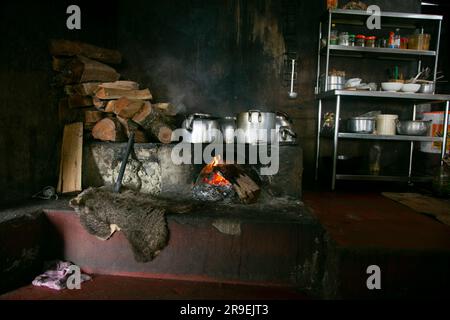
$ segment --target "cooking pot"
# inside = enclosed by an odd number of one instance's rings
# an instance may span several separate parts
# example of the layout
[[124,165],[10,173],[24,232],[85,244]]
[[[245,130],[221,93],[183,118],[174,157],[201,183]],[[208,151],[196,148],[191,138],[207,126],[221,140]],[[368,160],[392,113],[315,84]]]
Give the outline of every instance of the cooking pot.
[[276,139],[276,114],[273,112],[262,112],[258,110],[251,110],[239,113],[237,117],[237,143],[260,144],[265,144],[270,143]]
[[401,121],[397,122],[396,126],[397,132],[400,135],[425,136],[429,132],[431,124],[431,120],[427,121],[419,120],[415,120],[413,121]]
[[183,136],[183,140],[189,143],[211,143],[219,137],[220,133],[220,128],[217,119],[213,117],[209,114],[199,113],[195,113],[188,116],[188,118],[184,120],[182,124],[182,128],[186,130]]
[[347,122],[347,129],[349,132],[356,133],[364,133],[369,134],[374,133],[376,120],[372,117],[351,117]]
[[280,143],[289,142],[295,142],[296,138],[296,134],[293,129],[291,120],[287,114],[282,112],[277,112],[276,115],[276,128],[278,140]]
[[235,141],[236,120],[236,117],[227,116],[229,117],[220,118],[220,124],[224,143],[229,144],[234,143]]

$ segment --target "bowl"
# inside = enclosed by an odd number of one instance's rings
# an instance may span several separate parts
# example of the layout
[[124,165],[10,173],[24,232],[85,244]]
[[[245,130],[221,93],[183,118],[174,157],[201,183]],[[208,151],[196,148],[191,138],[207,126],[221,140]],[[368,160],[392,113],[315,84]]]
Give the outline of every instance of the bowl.
[[414,93],[418,92],[421,87],[421,85],[420,84],[412,83],[406,83],[408,84],[404,84],[401,89],[402,92],[413,93]]
[[400,121],[396,123],[397,132],[400,136],[401,135],[422,136],[427,135],[429,131],[431,124],[431,120],[427,121],[419,120],[415,120],[413,121]]
[[388,91],[395,92],[400,91],[404,84],[403,83],[393,82],[384,82],[380,84],[382,85],[381,86],[384,91]]
[[419,91],[420,93],[433,94],[435,89],[434,83],[423,83],[425,84],[421,84],[420,91]]

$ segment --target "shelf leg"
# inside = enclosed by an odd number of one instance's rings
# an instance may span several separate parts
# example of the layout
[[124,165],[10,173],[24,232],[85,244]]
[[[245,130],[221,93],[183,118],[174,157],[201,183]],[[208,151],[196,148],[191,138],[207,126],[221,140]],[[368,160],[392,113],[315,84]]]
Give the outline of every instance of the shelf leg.
[[317,123],[318,127],[317,126],[316,149],[316,154],[315,173],[315,179],[317,182],[318,178],[319,170],[320,150],[320,133],[322,124],[322,101],[321,98],[318,102],[318,116],[317,114],[318,119]]
[[[434,71],[434,73],[433,80],[435,84],[436,82],[438,67],[438,61],[440,45],[441,32],[442,28],[442,20],[439,21],[437,38],[436,49],[436,53]],[[436,85],[434,90],[433,93],[435,93]]]
[[334,137],[333,142],[334,146],[333,153],[333,158],[332,179],[332,183],[331,188],[334,192],[335,189],[336,179],[337,155],[338,157],[338,140],[340,113],[340,106],[341,96],[337,94],[336,101],[335,120]]
[[444,122],[443,137],[441,155],[441,165],[443,165],[443,160],[445,156],[447,148],[447,141],[448,131],[448,127],[449,115],[448,117],[449,107],[450,101],[446,101],[446,104],[444,118]]
[[[412,179],[411,181],[412,175],[412,167],[413,161],[414,145],[414,141],[411,141],[410,144],[410,152],[409,159],[408,178],[408,184],[412,184]],[[416,120],[416,116],[417,106],[415,103],[413,107],[413,112],[412,119],[413,121]]]

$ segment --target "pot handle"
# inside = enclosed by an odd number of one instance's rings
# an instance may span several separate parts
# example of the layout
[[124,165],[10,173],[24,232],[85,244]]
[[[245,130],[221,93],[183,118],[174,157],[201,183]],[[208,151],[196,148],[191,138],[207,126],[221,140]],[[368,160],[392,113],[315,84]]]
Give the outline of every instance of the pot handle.
[[280,116],[284,118],[290,123],[292,123],[292,121],[288,114],[284,112],[280,111],[277,111],[276,114],[278,116]]
[[292,138],[296,138],[297,136],[295,132],[290,128],[287,126],[281,126],[279,129],[281,133],[281,136],[282,140],[286,140],[286,139],[288,135],[294,137]]
[[261,111],[259,110],[248,110],[248,122],[251,122],[251,119],[252,113],[258,113],[258,122],[262,122],[262,118]]
[[211,115],[210,114],[202,113],[194,113],[189,115],[186,121],[186,128],[188,131],[192,131],[192,128],[193,122],[196,118],[205,117],[211,117]]

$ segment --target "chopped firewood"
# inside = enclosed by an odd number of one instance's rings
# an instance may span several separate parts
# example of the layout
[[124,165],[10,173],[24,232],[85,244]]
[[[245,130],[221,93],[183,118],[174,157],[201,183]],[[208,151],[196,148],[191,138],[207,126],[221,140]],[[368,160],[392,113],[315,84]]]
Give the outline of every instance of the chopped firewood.
[[103,119],[104,114],[100,111],[88,110],[84,112],[84,122],[85,126],[88,124],[94,124],[102,119]]
[[92,99],[94,107],[98,110],[101,111],[105,111],[108,101],[101,100],[94,96]]
[[68,99],[68,103],[70,108],[86,107],[94,105],[93,104],[93,102],[92,97],[88,96],[84,96],[76,94],[75,95],[69,96]]
[[118,116],[122,117],[123,118],[131,118],[142,108],[144,104],[144,100],[129,99],[125,97],[123,97],[115,101],[114,110],[113,112]]
[[54,57],[52,59],[52,69],[55,71],[60,72],[64,70],[64,69],[71,60],[71,58],[64,58],[58,57],[60,58]]
[[149,90],[150,89],[136,90],[129,90],[110,88],[105,88],[101,87],[96,93],[96,97],[100,99],[107,100],[120,99],[118,98],[125,97],[129,99],[150,100],[152,99],[152,96]]
[[106,105],[104,111],[107,113],[113,113],[115,109],[115,105],[117,100],[110,100],[106,102]]
[[89,82],[87,83],[83,83],[72,85],[66,85],[64,89],[65,93],[68,95],[73,95],[77,94],[85,96],[90,96],[95,95],[95,93],[99,86],[100,82]]
[[116,89],[131,90],[139,90],[139,84],[135,82],[131,81],[119,80],[119,81],[103,83],[100,84],[99,87],[104,88]]
[[137,143],[145,143],[149,142],[144,131],[140,129],[137,128],[137,125],[132,122],[132,120],[124,118],[118,116],[117,118],[123,127],[124,131],[129,139],[131,131],[133,129],[135,133],[134,138],[134,142]]
[[122,56],[120,52],[116,50],[107,49],[84,43],[76,41],[62,40],[51,40],[49,48],[51,55],[56,56],[73,56],[82,55],[92,59],[100,61],[105,63],[118,64],[122,62]]
[[87,58],[82,56],[77,56],[77,58],[72,59],[70,63],[68,63],[62,72],[55,79],[57,84],[64,85],[69,84],[89,82],[98,81],[106,82],[115,81],[119,79],[120,75],[115,69],[105,64]]
[[239,166],[231,164],[217,164],[214,169],[222,174],[222,176],[232,184],[238,196],[243,203],[251,203],[256,202],[261,190],[258,184],[246,174],[246,172]]
[[96,123],[92,130],[92,136],[96,139],[103,141],[110,141],[114,142],[125,141],[125,136],[120,123],[116,118],[108,118],[103,119]]
[[144,130],[148,131],[159,141],[163,143],[170,143],[172,136],[172,131],[169,118],[162,114],[158,109],[154,108],[151,103],[147,101],[137,114],[132,118],[133,121],[141,126]]

